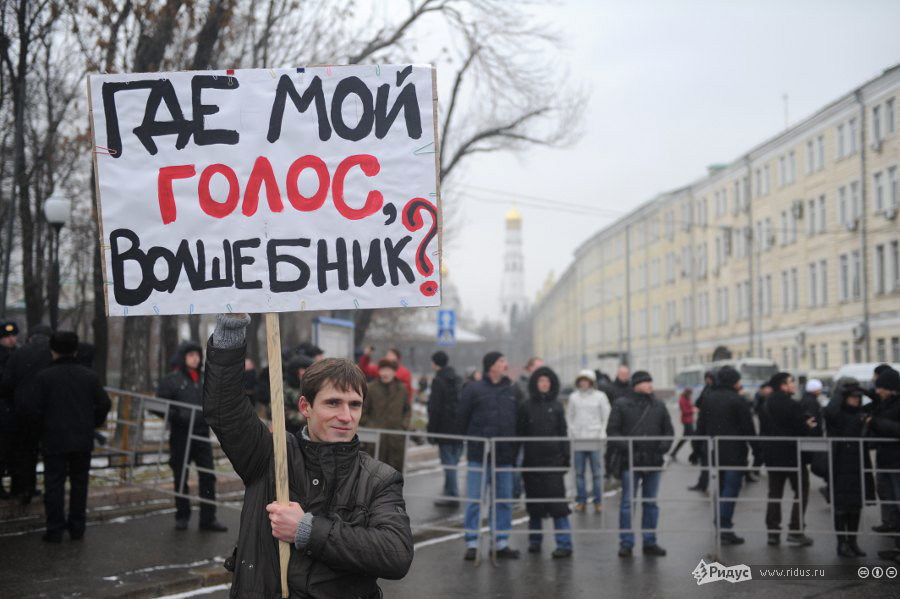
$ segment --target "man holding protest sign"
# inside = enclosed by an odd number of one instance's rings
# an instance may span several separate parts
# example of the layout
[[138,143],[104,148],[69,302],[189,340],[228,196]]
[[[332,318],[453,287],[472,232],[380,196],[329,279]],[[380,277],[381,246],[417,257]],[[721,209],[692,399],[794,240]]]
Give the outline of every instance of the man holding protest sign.
[[397,471],[360,451],[356,434],[366,394],[366,378],[352,361],[330,358],[316,363],[305,372],[299,409],[309,422],[300,435],[288,435],[287,446],[290,503],[284,506],[274,501],[273,437],[245,399],[240,384],[246,350],[245,331],[250,319],[247,315],[220,315],[209,343],[203,413],[246,487],[235,564],[233,597],[274,597],[279,591],[278,550],[276,539],[292,543],[288,574],[290,597],[379,597],[377,578],[399,579],[406,575],[413,558],[412,534],[402,494],[403,478]]

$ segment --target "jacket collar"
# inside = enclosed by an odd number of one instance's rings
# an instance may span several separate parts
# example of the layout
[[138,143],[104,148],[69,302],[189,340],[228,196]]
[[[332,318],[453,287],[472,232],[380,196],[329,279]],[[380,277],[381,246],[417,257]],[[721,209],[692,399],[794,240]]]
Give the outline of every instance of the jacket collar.
[[350,469],[358,457],[360,444],[357,434],[351,441],[327,443],[315,442],[310,439],[308,432],[308,426],[304,426],[298,438],[298,443],[306,461],[310,464],[322,469],[328,464],[334,464],[339,475]]

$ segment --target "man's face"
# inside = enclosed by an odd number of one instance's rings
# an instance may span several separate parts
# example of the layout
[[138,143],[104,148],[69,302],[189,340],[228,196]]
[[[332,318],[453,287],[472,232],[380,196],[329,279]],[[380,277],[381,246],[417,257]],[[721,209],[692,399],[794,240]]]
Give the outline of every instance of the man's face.
[[529,369],[526,370],[529,372],[533,372],[544,365],[544,363],[542,359],[539,358],[535,360],[534,361]]
[[508,363],[507,359],[503,355],[490,367],[489,374],[493,377],[499,377],[505,375],[508,371]]
[[388,350],[385,354],[384,358],[398,363],[399,363],[399,358],[395,352],[391,350]]
[[773,390],[772,387],[767,385],[760,388],[760,393],[763,397],[767,397],[771,394]]
[[793,377],[789,377],[781,387],[781,391],[790,395],[794,395],[796,391],[796,385]]
[[14,335],[8,335],[0,338],[0,346],[6,347],[10,349],[16,347],[17,337]]
[[549,377],[545,376],[540,376],[537,381],[537,388],[540,393],[545,394],[549,393],[552,385]]
[[857,395],[851,395],[846,398],[846,402],[848,406],[855,407],[859,407],[861,404],[861,396]]
[[396,375],[396,371],[392,368],[387,367],[383,367],[378,370],[379,379],[380,379],[382,383],[387,384],[391,383],[395,379]]
[[887,389],[881,388],[876,388],[875,390],[877,395],[882,399],[885,400],[892,396],[893,392]]
[[629,379],[630,375],[630,369],[626,366],[620,366],[617,373],[617,378],[620,382],[627,383]]
[[192,370],[196,370],[199,366],[201,359],[199,352],[192,351],[185,354],[185,364],[188,368]]
[[638,393],[645,394],[653,394],[653,385],[652,381],[645,381],[638,384],[634,386],[634,390]]
[[325,382],[317,394],[311,405],[305,396],[301,396],[299,404],[300,411],[307,419],[308,430],[311,441],[328,443],[335,442],[344,442],[352,440],[357,431],[361,414],[363,398],[356,390],[339,391],[329,382]]

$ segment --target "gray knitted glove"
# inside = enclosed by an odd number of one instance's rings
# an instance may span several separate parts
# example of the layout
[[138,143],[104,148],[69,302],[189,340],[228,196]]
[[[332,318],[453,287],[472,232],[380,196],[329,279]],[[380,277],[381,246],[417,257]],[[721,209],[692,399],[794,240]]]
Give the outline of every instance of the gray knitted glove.
[[216,319],[216,326],[212,338],[212,346],[219,349],[230,349],[239,347],[244,344],[246,335],[246,328],[249,324],[251,320],[249,315],[245,313],[233,313],[229,314],[217,314]]
[[312,532],[313,514],[306,512],[298,524],[297,530],[295,535],[294,544],[297,549],[301,549],[305,548],[309,541]]

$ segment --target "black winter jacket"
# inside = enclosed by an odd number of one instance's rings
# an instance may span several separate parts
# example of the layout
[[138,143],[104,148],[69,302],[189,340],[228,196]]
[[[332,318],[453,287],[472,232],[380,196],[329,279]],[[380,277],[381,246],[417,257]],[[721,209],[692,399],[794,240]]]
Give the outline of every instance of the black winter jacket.
[[[482,380],[473,382],[465,386],[457,413],[458,429],[463,435],[479,437],[514,437],[516,433],[519,392],[507,376],[495,385],[486,375]],[[518,443],[510,442],[502,442],[497,444],[496,464],[501,465],[512,465],[515,461],[516,454],[518,450]],[[484,449],[482,443],[470,442],[468,446],[467,460],[482,463]]]
[[459,434],[457,418],[457,410],[462,389],[463,381],[450,366],[445,366],[436,372],[432,384],[428,404],[428,417],[427,432],[442,434]]
[[[199,350],[200,346],[189,344],[183,344],[179,349],[177,360],[178,367],[160,380],[156,393],[158,397],[201,407],[203,406],[203,374],[199,374],[197,382],[195,383],[184,362],[186,352]],[[196,411],[186,407],[171,406],[168,418],[172,425],[172,434],[185,434],[190,426],[191,412],[195,412],[194,417],[193,434],[200,436],[209,436],[209,427],[201,411]],[[243,391],[243,374],[242,372],[240,387]]]
[[34,335],[28,344],[11,354],[3,371],[0,383],[0,399],[12,402],[14,411],[26,419],[35,413],[33,402],[34,398],[33,386],[39,372],[50,366],[53,360],[49,346],[49,337],[42,335]]
[[[874,480],[871,472],[867,472],[861,478],[861,456],[863,468],[870,471],[872,467],[869,452],[857,441],[831,441],[832,468],[831,473],[833,482],[831,486],[834,499],[834,507],[838,510],[855,510],[862,509],[865,501],[874,500]],[[844,403],[840,405],[829,405],[824,412],[829,437],[858,438],[865,436],[867,427],[866,422],[870,407],[853,407]]]
[[[529,380],[529,399],[521,403],[518,414],[517,437],[562,437],[560,441],[537,441],[524,443],[524,457],[523,466],[527,468],[552,467],[570,467],[570,450],[564,409],[558,398],[560,385],[557,375],[548,367],[540,367],[533,372]],[[563,498],[566,494],[564,472],[524,472],[522,476],[527,498]],[[527,503],[526,507],[529,515],[535,517],[561,517],[570,514],[566,501],[540,503]],[[551,388],[548,394],[541,394],[537,388],[537,379],[541,376],[548,376],[551,381]]]
[[900,468],[900,394],[894,394],[886,400],[879,399],[875,403],[869,428],[869,436],[876,437],[898,439],[898,441],[890,442],[874,442],[870,444],[876,449],[876,466],[880,468]]
[[[776,391],[767,398],[760,408],[760,437],[800,437],[808,435],[809,429],[806,424],[807,417],[799,403],[786,394],[780,391]],[[797,467],[797,441],[775,441],[759,440],[765,465],[773,467]]]
[[[638,393],[632,390],[625,397],[621,397],[613,403],[607,428],[607,437],[636,436],[674,436],[674,431],[669,413],[664,403],[652,395]],[[672,444],[672,439],[666,440],[640,441],[633,442],[632,447],[634,458],[633,465],[637,467],[655,467],[663,465],[663,457]],[[611,439],[609,445],[627,453],[629,444],[625,441],[615,441]],[[640,420],[645,410],[647,410],[646,416]]]
[[[398,472],[359,450],[358,438],[346,443],[316,443],[288,434],[287,455],[290,499],[315,516],[309,542],[302,552],[292,546],[288,574],[290,598],[343,599],[380,597],[377,578],[400,579],[406,575],[413,558],[412,534],[402,494],[404,480]],[[204,412],[224,451],[246,486],[242,511],[231,597],[237,599],[276,599],[280,597],[278,543],[272,534],[265,506],[275,500],[273,437],[244,396],[242,382],[246,346],[233,349],[216,349],[210,341],[204,391]]]
[[75,357],[61,357],[49,367],[39,373],[35,382],[34,420],[40,423],[42,434],[42,452],[46,455],[92,451],[94,444],[94,429],[104,423],[111,406],[110,399],[102,386],[96,373],[78,363]]
[[[746,436],[747,440],[719,441],[717,452],[714,446],[715,458],[720,466],[747,466],[748,447],[753,446],[755,456],[759,451],[754,440],[756,434],[749,403],[733,388],[719,386],[712,389],[705,397],[698,421],[696,436]],[[706,451],[705,442],[701,444],[701,450]]]

